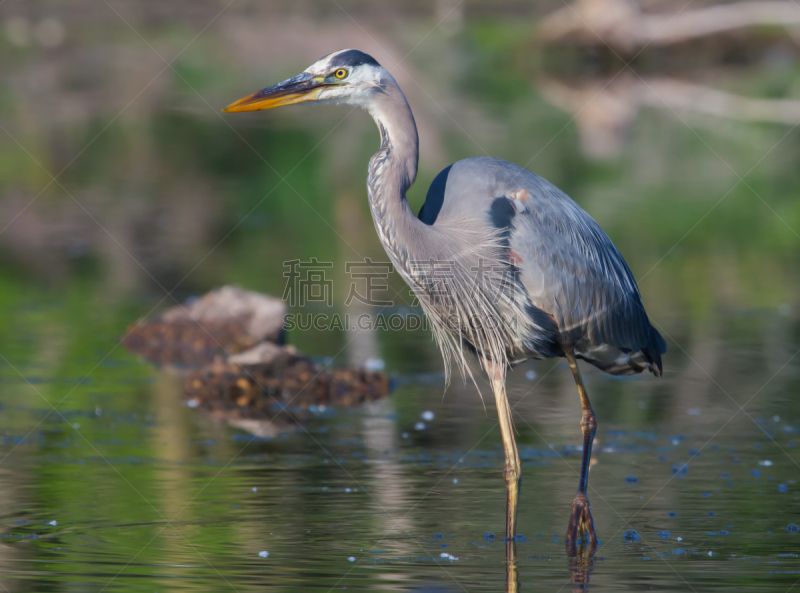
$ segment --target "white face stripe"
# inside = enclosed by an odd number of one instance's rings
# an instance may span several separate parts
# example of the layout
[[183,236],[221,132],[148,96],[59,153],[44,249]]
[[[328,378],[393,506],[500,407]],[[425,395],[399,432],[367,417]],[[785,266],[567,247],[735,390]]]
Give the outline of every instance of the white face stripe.
[[313,75],[327,75],[332,69],[332,64],[336,57],[345,52],[351,51],[351,49],[344,49],[332,53],[322,58],[307,68],[305,72],[307,72]]
[[[375,89],[384,89],[387,84],[397,85],[390,74],[368,55],[358,50],[342,49],[325,56],[307,68],[304,72],[316,78],[328,78],[339,68],[347,69],[348,75],[341,80],[333,81],[339,84],[326,84],[319,91],[315,103],[345,103],[365,108],[370,102]],[[354,55],[341,55],[350,53]]]

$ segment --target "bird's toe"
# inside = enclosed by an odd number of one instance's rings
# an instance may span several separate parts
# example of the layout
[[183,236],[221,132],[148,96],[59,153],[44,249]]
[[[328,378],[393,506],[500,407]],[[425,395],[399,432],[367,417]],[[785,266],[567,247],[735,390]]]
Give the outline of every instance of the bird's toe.
[[566,536],[566,544],[578,544],[584,536],[591,544],[596,545],[598,540],[597,539],[591,513],[591,506],[588,499],[585,494],[579,493],[573,500],[571,513]]

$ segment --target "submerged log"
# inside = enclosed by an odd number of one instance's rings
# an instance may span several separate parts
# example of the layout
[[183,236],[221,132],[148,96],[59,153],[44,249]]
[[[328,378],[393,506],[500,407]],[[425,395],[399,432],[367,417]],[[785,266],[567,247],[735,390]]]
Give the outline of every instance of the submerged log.
[[252,420],[263,426],[282,412],[281,425],[294,425],[308,419],[314,410],[334,406],[350,407],[387,396],[390,382],[385,374],[352,367],[333,369],[324,367],[290,346],[281,345],[283,338],[282,328],[285,306],[283,302],[275,298],[233,287],[223,287],[187,304],[173,307],[151,320],[142,320],[131,326],[121,342],[130,351],[173,372],[186,376],[183,387],[184,395],[192,406],[200,408],[247,430],[254,431],[247,423]]

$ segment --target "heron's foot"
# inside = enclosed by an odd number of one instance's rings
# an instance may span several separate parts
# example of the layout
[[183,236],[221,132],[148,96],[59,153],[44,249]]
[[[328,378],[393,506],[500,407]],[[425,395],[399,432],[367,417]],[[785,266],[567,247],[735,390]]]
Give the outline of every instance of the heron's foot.
[[571,514],[566,535],[566,545],[574,545],[580,542],[585,537],[593,548],[598,542],[594,527],[590,504],[588,499],[584,493],[578,493],[573,501]]

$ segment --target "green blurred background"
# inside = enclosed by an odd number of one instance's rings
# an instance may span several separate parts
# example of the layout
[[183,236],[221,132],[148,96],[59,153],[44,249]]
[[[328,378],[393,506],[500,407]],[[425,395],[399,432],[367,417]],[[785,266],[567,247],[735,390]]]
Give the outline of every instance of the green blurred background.
[[[561,187],[601,224],[633,269],[652,320],[669,343],[664,380],[619,381],[588,371],[603,444],[616,438],[603,430],[621,430],[634,442],[663,442],[674,453],[656,469],[656,445],[638,450],[642,492],[617,491],[634,457],[602,457],[592,477],[610,507],[595,502],[598,529],[609,536],[632,526],[611,508],[630,509],[656,495],[659,518],[668,503],[707,515],[682,497],[704,491],[718,461],[698,456],[709,467],[661,490],[673,461],[690,458],[689,447],[747,445],[749,469],[773,446],[777,481],[793,484],[799,470],[792,438],[800,421],[797,393],[800,386],[800,129],[800,6],[788,1],[748,25],[664,42],[658,34],[697,23],[725,23],[712,2],[620,1],[544,2],[456,0],[431,2],[283,1],[7,0],[0,5],[0,333],[0,427],[5,435],[0,466],[5,542],[0,553],[6,590],[201,590],[210,578],[218,589],[330,587],[352,567],[338,560],[368,549],[388,527],[375,518],[387,509],[405,513],[403,538],[447,530],[434,508],[418,507],[417,498],[450,482],[450,453],[431,468],[423,456],[478,447],[491,453],[494,466],[473,465],[473,490],[463,489],[458,522],[470,543],[484,531],[482,512],[499,534],[503,499],[493,408],[485,413],[474,386],[454,385],[442,400],[441,357],[425,332],[294,332],[288,337],[300,350],[339,364],[381,358],[399,386],[379,410],[321,421],[307,432],[264,443],[182,407],[179,382],[126,354],[116,343],[132,321],[228,283],[281,296],[285,260],[334,261],[335,311],[347,311],[345,262],[386,259],[372,227],[365,191],[366,163],[380,142],[368,115],[344,106],[225,116],[220,110],[233,100],[299,72],[330,51],[353,46],[369,53],[392,72],[409,99],[420,130],[420,174],[408,197],[416,212],[437,171],[460,158],[490,154],[525,166]],[[562,447],[579,441],[577,404],[567,371],[546,360],[514,373],[511,391],[523,446],[560,449],[568,462],[526,482],[520,528],[561,534],[578,459]],[[723,553],[768,556],[795,549],[798,541],[767,545],[760,535],[800,521],[797,485],[781,498],[758,497],[758,484],[723,504],[736,519],[759,528],[738,538]],[[237,564],[262,549],[265,532],[301,533],[307,522],[333,530],[305,546],[293,535],[274,545],[296,554],[280,574]],[[405,590],[444,578],[437,570],[408,560],[349,584]],[[351,508],[346,501],[284,501],[292,493],[347,482],[349,475],[372,485],[379,498]],[[783,592],[795,576],[750,578],[738,565],[722,567],[694,588],[771,583]],[[522,565],[523,578],[554,586],[570,578],[562,548],[553,547],[553,566]],[[503,576],[495,549],[491,565],[461,578],[469,590],[498,590]],[[381,457],[385,449],[397,463],[374,461],[345,474],[334,467],[342,452]],[[641,552],[613,558],[633,588],[648,582],[637,567]],[[423,409],[435,410],[442,423],[422,433],[411,428]],[[239,509],[239,495],[258,483],[265,498]],[[684,590],[684,583],[662,565],[662,590]],[[619,582],[597,567],[593,578],[613,590]],[[395,274],[390,285],[410,303],[407,290]],[[526,369],[542,377],[532,392]],[[178,526],[165,521],[189,509]],[[652,31],[655,43],[635,37]]]

